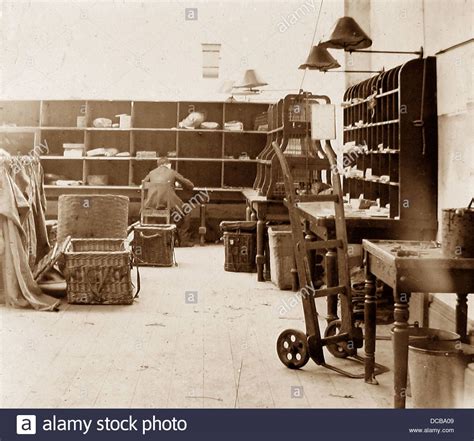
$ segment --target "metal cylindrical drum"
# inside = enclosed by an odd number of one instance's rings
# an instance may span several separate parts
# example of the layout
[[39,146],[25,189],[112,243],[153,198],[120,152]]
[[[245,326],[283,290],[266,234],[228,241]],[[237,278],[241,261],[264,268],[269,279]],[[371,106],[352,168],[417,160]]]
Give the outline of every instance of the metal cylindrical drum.
[[268,228],[270,269],[271,281],[282,290],[291,289],[293,284],[293,277],[291,270],[295,267],[293,251],[293,243],[291,227],[290,225],[276,225]]
[[[415,326],[409,326],[409,339],[410,343],[417,341],[459,341],[460,339],[460,335],[456,333],[451,331],[433,328],[423,327],[419,327],[416,322]],[[391,335],[393,336],[394,327],[391,330]]]
[[474,258],[474,207],[472,207],[472,200],[467,208],[447,209],[442,209],[442,246],[443,254],[448,257],[453,257]]
[[466,368],[465,372],[464,385],[464,392],[465,390],[464,399],[464,408],[474,408],[474,363],[470,363]]
[[464,394],[464,379],[466,364],[466,360],[461,349],[458,348],[459,342],[447,341],[419,340],[410,342],[409,349],[409,369],[413,407],[418,408],[458,408],[463,406]]

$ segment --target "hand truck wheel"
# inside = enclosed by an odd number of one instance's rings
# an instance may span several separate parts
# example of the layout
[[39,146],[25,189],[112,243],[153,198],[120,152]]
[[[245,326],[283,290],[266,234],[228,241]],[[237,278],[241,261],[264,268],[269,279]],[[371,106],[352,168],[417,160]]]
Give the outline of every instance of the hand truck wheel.
[[291,329],[287,329],[280,334],[277,340],[276,348],[280,361],[287,367],[291,369],[300,369],[307,363],[310,357],[309,352],[309,348],[306,334],[300,331]]
[[[337,358],[346,358],[353,354],[347,347],[347,342],[339,342],[341,343],[329,344],[325,346],[333,356]],[[339,333],[341,326],[341,320],[332,320],[328,325],[323,336],[327,337],[336,335]]]

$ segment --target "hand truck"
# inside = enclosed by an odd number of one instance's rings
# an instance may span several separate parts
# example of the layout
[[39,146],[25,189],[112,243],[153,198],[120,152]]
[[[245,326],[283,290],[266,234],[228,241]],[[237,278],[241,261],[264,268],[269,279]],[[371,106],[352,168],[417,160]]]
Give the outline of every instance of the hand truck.
[[[351,378],[364,378],[364,373],[353,373],[326,363],[323,350],[324,345],[336,358],[348,358],[359,363],[364,363],[365,359],[357,355],[357,349],[363,347],[363,329],[354,325],[349,267],[347,253],[348,245],[341,184],[336,157],[329,140],[318,141],[315,149],[319,157],[326,157],[332,177],[333,194],[317,195],[297,195],[294,181],[287,158],[279,145],[274,141],[272,145],[282,169],[286,196],[285,203],[288,209],[294,244],[294,252],[305,319],[306,333],[292,329],[285,330],[278,337],[276,347],[279,358],[284,365],[291,369],[300,369],[311,359],[317,364]],[[298,209],[299,202],[334,202],[336,239],[321,241],[310,241],[306,239]],[[315,290],[312,278],[308,255],[310,250],[337,250],[337,285]],[[315,298],[334,296],[340,297],[341,318],[330,322],[325,330],[324,337],[321,336]],[[375,375],[386,372],[389,368],[376,364]],[[323,99],[329,104],[329,98],[325,96],[316,96],[308,94],[312,99]],[[309,137],[309,121],[306,121],[306,130]]]

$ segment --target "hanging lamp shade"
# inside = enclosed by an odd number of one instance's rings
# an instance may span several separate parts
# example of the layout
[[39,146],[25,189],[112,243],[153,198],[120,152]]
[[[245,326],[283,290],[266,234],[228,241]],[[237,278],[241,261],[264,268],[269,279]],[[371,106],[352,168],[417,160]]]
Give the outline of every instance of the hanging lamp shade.
[[231,80],[225,80],[221,85],[218,90],[218,93],[223,93],[228,94],[226,93],[231,93],[235,83],[235,81]]
[[338,19],[332,31],[328,40],[324,41],[324,46],[328,48],[343,49],[346,51],[365,49],[372,45],[372,41],[352,17],[345,16]]
[[340,67],[340,65],[337,61],[329,52],[325,47],[320,44],[313,46],[309,54],[305,63],[299,66],[299,69],[304,69],[325,71],[330,69],[334,69]]
[[245,72],[242,80],[238,82],[234,86],[234,88],[252,88],[264,86],[268,84],[262,80],[254,69],[249,69],[245,71]]

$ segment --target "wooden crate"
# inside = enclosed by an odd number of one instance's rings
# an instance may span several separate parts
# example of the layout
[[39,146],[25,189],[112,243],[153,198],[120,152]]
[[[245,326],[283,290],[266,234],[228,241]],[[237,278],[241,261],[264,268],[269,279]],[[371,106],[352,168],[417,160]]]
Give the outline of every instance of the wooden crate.
[[225,262],[224,267],[226,271],[237,272],[256,272],[256,222],[248,221],[237,221],[235,222],[222,222],[220,226],[223,233],[223,238],[225,249]]

